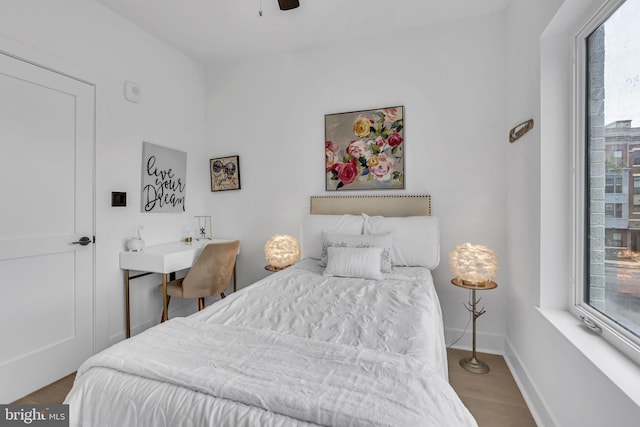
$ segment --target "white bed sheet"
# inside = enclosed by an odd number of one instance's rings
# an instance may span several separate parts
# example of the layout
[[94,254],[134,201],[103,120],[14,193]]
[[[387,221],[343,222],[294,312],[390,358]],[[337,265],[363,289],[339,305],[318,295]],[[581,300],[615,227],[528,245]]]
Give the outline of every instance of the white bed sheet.
[[[288,269],[268,277],[191,316],[190,321],[268,331],[310,340],[314,343],[325,342],[402,355],[424,363],[424,370],[442,390],[441,407],[433,409],[435,413],[447,409],[449,417],[439,417],[436,425],[476,425],[474,420],[447,384],[447,366],[440,307],[429,270],[424,268],[406,267],[396,268],[381,281],[323,277],[316,260],[305,260]],[[313,424],[226,398],[222,398],[190,390],[186,387],[98,366],[87,370],[89,363],[80,370],[73,389],[65,401],[70,404],[72,425],[151,425],[280,426]]]
[[214,308],[196,313],[192,317],[203,321],[246,327],[267,329],[304,338],[350,345],[411,355],[428,361],[447,378],[447,363],[441,310],[431,273],[428,269],[419,267],[395,267],[392,272],[383,274],[383,281],[324,277],[317,260],[308,259],[252,285],[216,303]]

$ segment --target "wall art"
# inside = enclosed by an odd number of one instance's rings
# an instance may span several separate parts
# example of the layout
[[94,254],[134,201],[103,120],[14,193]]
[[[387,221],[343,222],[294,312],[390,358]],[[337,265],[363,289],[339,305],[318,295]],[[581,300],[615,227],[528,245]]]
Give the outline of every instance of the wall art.
[[241,188],[240,175],[239,156],[230,156],[210,159],[211,187],[211,191],[237,190]]
[[142,153],[142,177],[141,212],[164,213],[185,212],[186,173],[187,157],[186,152],[180,151],[146,142],[143,142]]
[[346,190],[396,189],[405,189],[404,158],[404,131],[403,106],[325,115],[325,178],[327,191]]

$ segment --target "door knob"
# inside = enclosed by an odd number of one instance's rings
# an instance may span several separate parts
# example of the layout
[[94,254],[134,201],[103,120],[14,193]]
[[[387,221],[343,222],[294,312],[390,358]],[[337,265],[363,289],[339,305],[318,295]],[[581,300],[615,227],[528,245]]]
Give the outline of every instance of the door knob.
[[72,244],[80,244],[81,246],[85,246],[91,243],[92,243],[92,239],[86,236],[82,236],[78,241],[72,242]]

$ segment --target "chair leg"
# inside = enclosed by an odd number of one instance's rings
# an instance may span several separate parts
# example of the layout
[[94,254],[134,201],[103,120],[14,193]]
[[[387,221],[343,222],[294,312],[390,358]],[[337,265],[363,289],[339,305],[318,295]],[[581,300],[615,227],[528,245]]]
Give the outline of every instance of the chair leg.
[[205,298],[199,298],[198,301],[198,310],[200,311],[204,309],[205,307]]
[[225,298],[225,295],[223,291],[221,294],[220,292],[221,299]]
[[[167,295],[167,311],[169,306],[171,296]],[[160,322],[161,324],[165,316],[164,315],[164,306],[163,309],[160,320]],[[168,312],[167,314],[167,321],[168,319]]]
[[234,261],[233,276],[233,291],[236,292],[237,283],[236,276],[236,271],[237,257],[235,263]]

